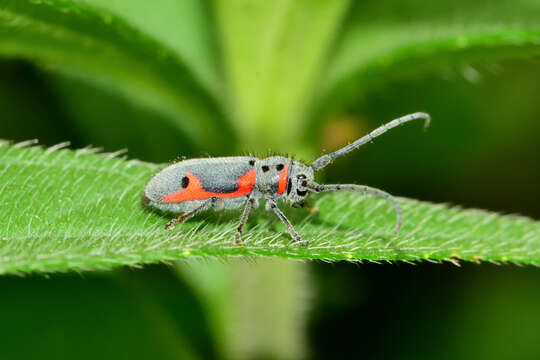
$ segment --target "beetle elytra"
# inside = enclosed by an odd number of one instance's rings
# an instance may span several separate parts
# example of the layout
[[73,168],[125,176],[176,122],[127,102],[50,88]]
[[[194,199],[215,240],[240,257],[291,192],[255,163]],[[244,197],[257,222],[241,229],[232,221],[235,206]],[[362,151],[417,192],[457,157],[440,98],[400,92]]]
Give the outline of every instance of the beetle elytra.
[[417,112],[393,120],[352,143],[332,153],[321,156],[310,165],[282,156],[274,156],[262,159],[250,156],[211,158],[199,158],[181,161],[168,166],[152,177],[145,187],[142,198],[144,204],[161,210],[182,214],[168,223],[165,228],[171,229],[202,211],[210,209],[218,210],[244,207],[234,240],[236,244],[242,244],[241,235],[250,211],[258,206],[259,199],[265,199],[265,209],[272,212],[283,222],[292,238],[299,244],[308,244],[295,230],[292,224],[277,206],[278,200],[283,199],[292,204],[302,204],[309,193],[331,191],[354,191],[383,198],[392,203],[395,209],[397,218],[396,233],[400,230],[402,219],[401,207],[391,195],[381,190],[367,186],[351,184],[317,184],[314,179],[314,173],[330,164],[333,160],[350,152],[371,141],[378,136],[399,125],[417,119],[425,119],[425,127],[429,127],[430,117],[427,113]]

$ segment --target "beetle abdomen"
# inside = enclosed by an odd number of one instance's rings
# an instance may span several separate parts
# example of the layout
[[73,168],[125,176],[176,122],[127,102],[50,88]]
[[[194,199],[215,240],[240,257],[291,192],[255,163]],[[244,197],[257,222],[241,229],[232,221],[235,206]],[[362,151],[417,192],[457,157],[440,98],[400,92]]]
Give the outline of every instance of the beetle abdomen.
[[174,203],[206,199],[216,196],[220,198],[234,198],[248,195],[254,188],[256,179],[254,166],[256,159],[251,157],[230,157],[224,158],[193,159],[176,163],[164,169],[153,177],[145,188],[145,195],[150,201],[160,203]]

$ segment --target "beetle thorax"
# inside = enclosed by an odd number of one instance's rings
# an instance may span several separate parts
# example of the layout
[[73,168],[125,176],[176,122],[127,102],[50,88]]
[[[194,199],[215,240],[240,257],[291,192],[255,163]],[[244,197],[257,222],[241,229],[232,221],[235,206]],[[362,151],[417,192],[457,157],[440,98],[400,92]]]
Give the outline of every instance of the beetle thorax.
[[275,156],[259,160],[255,165],[256,173],[256,181],[255,185],[257,189],[262,195],[266,197],[279,198],[286,193],[287,179],[289,170],[291,163],[291,159],[279,156]]
[[280,156],[274,156],[257,161],[256,166],[256,188],[263,196],[277,199],[282,198],[286,198],[289,202],[294,203],[302,201],[307,194],[306,181],[313,180],[313,171],[310,167],[298,162],[293,161],[292,159]]

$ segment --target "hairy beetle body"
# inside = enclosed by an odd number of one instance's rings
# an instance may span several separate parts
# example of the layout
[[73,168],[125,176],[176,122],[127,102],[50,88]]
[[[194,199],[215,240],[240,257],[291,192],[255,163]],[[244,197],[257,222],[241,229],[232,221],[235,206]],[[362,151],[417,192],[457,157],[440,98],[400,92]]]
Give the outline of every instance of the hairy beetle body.
[[337,185],[319,185],[314,180],[314,172],[328,165],[335,159],[352,151],[392,128],[415,119],[424,119],[429,126],[429,115],[422,113],[414,113],[394,120],[376,129],[367,135],[333,153],[324,155],[309,165],[281,156],[275,156],[263,159],[247,156],[191,159],[175,163],[158,172],[147,184],[143,194],[143,203],[161,210],[183,214],[169,222],[165,227],[169,229],[202,211],[210,209],[218,210],[227,209],[235,209],[243,206],[244,210],[236,233],[235,242],[241,244],[241,233],[250,211],[257,206],[260,199],[264,199],[266,209],[275,213],[286,226],[291,236],[299,243],[307,244],[295,230],[290,222],[277,206],[277,202],[282,199],[292,204],[303,203],[309,192],[336,191],[356,191],[381,197],[391,202],[396,209],[398,219],[396,228],[397,232],[401,224],[401,211],[396,201],[388,194],[381,190],[365,186],[351,184]]

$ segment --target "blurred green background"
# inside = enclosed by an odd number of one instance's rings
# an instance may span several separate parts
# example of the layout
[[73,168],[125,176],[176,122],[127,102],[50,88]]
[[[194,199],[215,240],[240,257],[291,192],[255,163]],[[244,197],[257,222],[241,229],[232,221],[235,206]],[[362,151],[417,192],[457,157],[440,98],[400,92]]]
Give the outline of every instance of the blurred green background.
[[[111,86],[96,73],[78,64],[68,71],[69,56],[53,59],[9,51],[10,17],[16,12],[14,2],[0,0],[0,49],[0,138],[18,141],[36,138],[47,147],[69,139],[74,149],[91,144],[110,152],[127,147],[130,157],[163,164],[181,156],[231,155],[251,151],[262,154],[269,150],[297,154],[306,159],[337,148],[389,120],[414,111],[428,111],[433,117],[432,127],[422,135],[415,126],[400,128],[333,164],[324,174],[324,181],[374,185],[398,196],[520,214],[540,219],[540,148],[537,141],[540,134],[540,32],[540,1],[483,1],[476,4],[405,1],[322,2],[318,6],[280,1],[270,6],[248,1],[180,2],[162,0],[158,3],[89,1],[53,1],[51,6],[95,6],[177,53],[222,117],[204,128],[211,140],[211,147],[169,118],[171,114],[144,103],[118,88],[130,86],[128,81]],[[346,264],[277,262],[247,259],[241,261],[199,262],[77,274],[6,276],[0,278],[0,359],[65,358],[252,358],[256,359],[345,357],[419,359],[540,359],[540,272],[539,268],[488,264]],[[488,42],[464,50],[447,46],[447,42],[470,34],[473,42],[487,32]],[[328,85],[353,57],[360,65],[369,50],[375,58],[342,77],[335,87]],[[362,43],[347,56],[341,50],[349,43]],[[188,116],[178,122],[198,121]],[[144,65],[146,58],[134,59]]]

